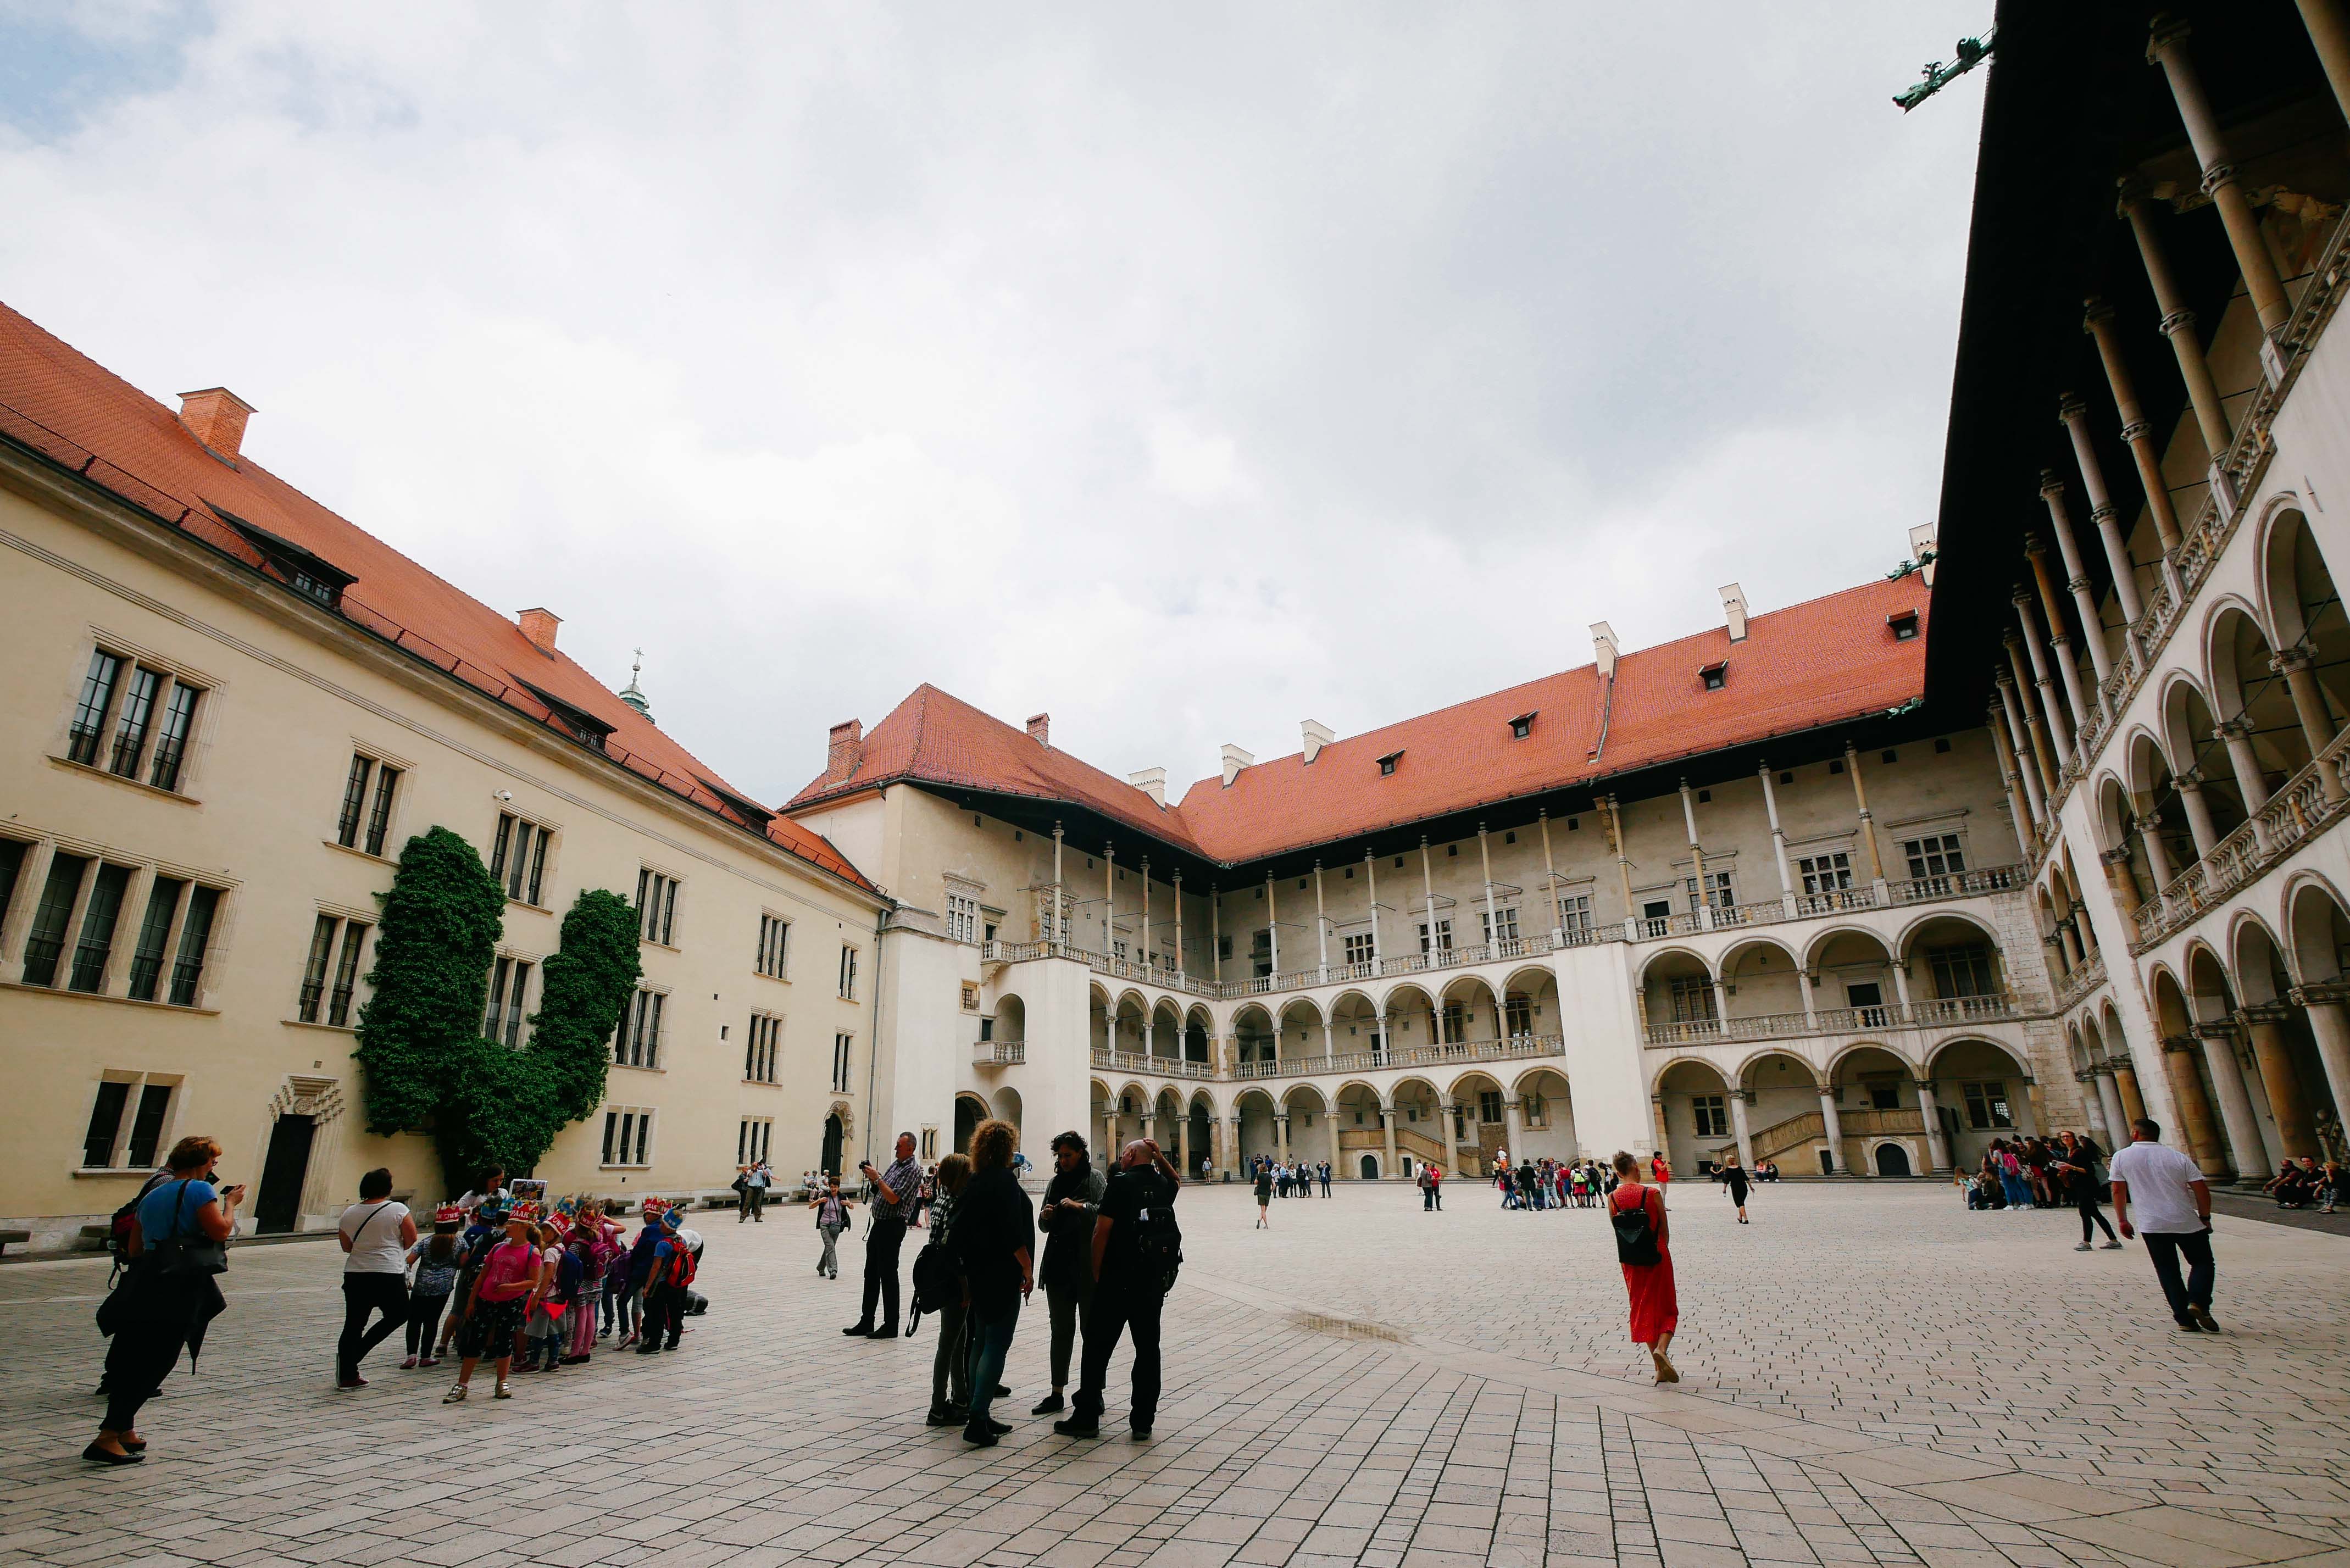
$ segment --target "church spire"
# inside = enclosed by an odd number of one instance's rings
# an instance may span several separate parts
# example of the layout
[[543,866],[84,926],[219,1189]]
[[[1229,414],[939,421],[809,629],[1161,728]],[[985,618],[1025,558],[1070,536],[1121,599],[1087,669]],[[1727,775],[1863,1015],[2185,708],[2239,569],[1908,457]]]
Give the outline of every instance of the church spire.
[[618,694],[621,701],[650,722],[652,719],[648,701],[639,687],[638,676],[641,669],[642,651],[640,648],[634,650],[635,658],[632,663],[630,682]]

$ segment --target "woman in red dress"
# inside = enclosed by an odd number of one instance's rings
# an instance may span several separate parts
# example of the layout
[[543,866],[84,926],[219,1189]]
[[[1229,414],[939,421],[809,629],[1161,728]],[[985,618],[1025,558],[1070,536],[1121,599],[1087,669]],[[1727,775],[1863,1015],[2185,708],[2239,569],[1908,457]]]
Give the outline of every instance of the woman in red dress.
[[1620,1180],[1608,1199],[1611,1221],[1617,1221],[1620,1252],[1625,1251],[1626,1228],[1617,1217],[1645,1210],[1648,1234],[1653,1237],[1656,1262],[1645,1263],[1621,1262],[1629,1300],[1629,1338],[1650,1350],[1658,1384],[1677,1383],[1679,1379],[1667,1352],[1678,1325],[1678,1304],[1662,1190],[1640,1181],[1638,1161],[1629,1152],[1618,1152],[1612,1162]]

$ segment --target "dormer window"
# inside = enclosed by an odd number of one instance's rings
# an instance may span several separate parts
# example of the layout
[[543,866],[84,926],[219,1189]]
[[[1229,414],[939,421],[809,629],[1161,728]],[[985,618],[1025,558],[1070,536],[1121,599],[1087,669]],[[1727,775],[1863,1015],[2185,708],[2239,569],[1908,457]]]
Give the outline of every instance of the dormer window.
[[1532,724],[1536,715],[1536,711],[1531,711],[1509,720],[1511,731],[1513,738],[1522,740],[1529,737]]
[[529,682],[521,684],[548,708],[554,724],[583,744],[598,751],[605,750],[605,742],[617,727]]
[[263,571],[323,607],[338,610],[341,593],[357,577],[300,545],[240,518],[214,505],[211,509],[263,557]]
[[1892,614],[1886,618],[1896,640],[1904,641],[1915,639],[1918,632],[1918,613],[1914,609],[1908,609]]
[[1399,763],[1403,752],[1399,750],[1378,758],[1379,773],[1381,776],[1391,776],[1396,773]]
[[1727,659],[1714,662],[1701,667],[1700,674],[1705,691],[1717,691],[1722,689],[1726,683]]

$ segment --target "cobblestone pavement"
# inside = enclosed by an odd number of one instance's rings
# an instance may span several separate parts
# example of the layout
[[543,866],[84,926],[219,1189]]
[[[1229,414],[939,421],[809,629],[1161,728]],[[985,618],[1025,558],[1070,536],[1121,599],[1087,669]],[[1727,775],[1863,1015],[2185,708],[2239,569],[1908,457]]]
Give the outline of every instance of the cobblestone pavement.
[[1187,1267],[1167,1318],[1168,1386],[1154,1441],[1073,1442],[1024,1415],[1045,1380],[1042,1306],[1025,1316],[1007,1374],[1015,1433],[984,1452],[922,1426],[932,1326],[910,1343],[845,1341],[861,1245],[844,1241],[844,1280],[815,1278],[816,1237],[792,1210],[754,1229],[712,1215],[703,1282],[716,1303],[674,1358],[617,1357],[517,1381],[513,1401],[439,1405],[447,1378],[376,1354],[371,1388],[343,1396],[330,1388],[340,1254],[321,1244],[240,1251],[201,1371],[175,1376],[142,1422],[153,1456],[140,1468],[99,1472],[75,1457],[95,1425],[97,1261],[0,1270],[0,1563],[681,1564],[1392,1564],[2134,1563],[2350,1565],[2350,1241],[2222,1216],[2218,1339],[2175,1334],[2140,1250],[2076,1253],[2070,1214],[1966,1214],[1947,1189],[1918,1185],[1762,1188],[1742,1229],[1711,1186],[1672,1191],[1684,1385],[1658,1390],[1623,1333],[1623,1293],[1598,1213],[1503,1214],[1486,1190],[1459,1184],[1438,1217],[1396,1186],[1276,1204],[1266,1232],[1239,1188],[1186,1192]]

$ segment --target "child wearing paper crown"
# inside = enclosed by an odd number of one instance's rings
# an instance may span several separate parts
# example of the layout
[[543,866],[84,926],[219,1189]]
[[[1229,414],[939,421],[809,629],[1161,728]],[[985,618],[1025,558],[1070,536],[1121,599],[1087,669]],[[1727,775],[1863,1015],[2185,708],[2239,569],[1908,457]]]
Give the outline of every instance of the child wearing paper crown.
[[434,1214],[432,1234],[419,1240],[408,1251],[408,1261],[414,1272],[405,1330],[406,1359],[400,1364],[404,1369],[438,1365],[436,1335],[465,1256],[459,1233],[464,1215],[455,1204],[443,1204]]

